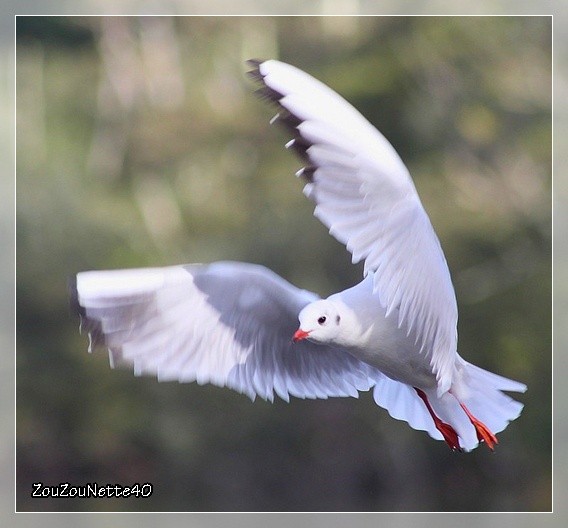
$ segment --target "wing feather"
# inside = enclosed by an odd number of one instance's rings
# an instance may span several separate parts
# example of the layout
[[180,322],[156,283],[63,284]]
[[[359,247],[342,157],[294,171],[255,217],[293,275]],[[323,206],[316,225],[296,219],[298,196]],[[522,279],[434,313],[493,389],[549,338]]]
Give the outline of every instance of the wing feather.
[[254,61],[252,76],[269,89],[265,95],[278,106],[278,116],[285,116],[286,128],[296,136],[288,145],[298,150],[309,165],[297,174],[309,177],[304,192],[316,205],[314,214],[352,254],[353,262],[364,261],[364,273],[374,272],[374,289],[388,313],[399,308],[399,325],[414,336],[421,350],[429,355],[432,367],[437,376],[439,394],[445,392],[450,386],[457,347],[457,305],[448,267],[439,242],[420,200],[407,169],[390,143],[352,106],[332,90],[307,74],[287,64],[272,60],[263,62]]
[[210,383],[231,388],[252,398],[256,396],[272,401],[275,394],[288,402],[290,395],[302,398],[326,398],[332,396],[356,396],[359,390],[369,390],[373,385],[371,373],[373,369],[343,351],[307,342],[292,343],[291,337],[298,324],[298,312],[318,296],[296,288],[266,268],[249,264],[222,262],[207,265],[192,265],[140,270],[98,271],[78,273],[73,293],[83,326],[94,346],[103,345],[109,348],[111,363],[131,365],[137,375],[153,375],[162,381],[176,380],[185,382]]

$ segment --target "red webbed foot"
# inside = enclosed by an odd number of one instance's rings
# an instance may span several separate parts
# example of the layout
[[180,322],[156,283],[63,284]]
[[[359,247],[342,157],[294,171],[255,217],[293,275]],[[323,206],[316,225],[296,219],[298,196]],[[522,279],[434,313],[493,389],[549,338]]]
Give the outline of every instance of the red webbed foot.
[[456,432],[452,426],[440,420],[434,420],[436,428],[440,431],[443,436],[446,443],[453,451],[457,451],[461,452],[462,449],[459,443],[459,438]]
[[462,451],[459,441],[458,435],[452,426],[442,421],[434,412],[425,393],[420,389],[413,387],[426,406],[434,422],[436,428],[442,435],[447,445],[454,451]]
[[494,446],[498,444],[498,440],[496,436],[489,429],[486,425],[475,417],[471,413],[464,404],[460,402],[460,405],[468,417],[470,421],[475,428],[477,437],[480,442],[484,442],[491,451],[494,451]]

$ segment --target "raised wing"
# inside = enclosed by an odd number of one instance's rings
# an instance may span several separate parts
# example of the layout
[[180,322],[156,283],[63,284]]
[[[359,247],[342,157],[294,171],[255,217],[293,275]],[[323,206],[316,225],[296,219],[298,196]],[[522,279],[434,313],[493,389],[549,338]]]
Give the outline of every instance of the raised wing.
[[290,395],[301,398],[325,398],[333,396],[358,396],[358,390],[367,390],[375,383],[369,379],[370,368],[345,352],[307,342],[293,343],[291,339],[298,324],[298,312],[307,304],[317,298],[314,294],[296,288],[266,268],[256,265],[227,262],[209,264],[126,270],[81,272],[72,288],[72,297],[82,319],[81,328],[89,333],[89,351],[95,345],[104,345],[109,349],[111,365],[123,363],[133,366],[137,375],[156,375],[159,380],[206,383],[229,387],[254,399],[255,395],[272,402],[275,393],[287,402]]
[[392,146],[358,111],[328,87],[295,67],[274,60],[249,62],[254,68],[249,74],[263,84],[258,93],[277,104],[278,113],[273,120],[283,123],[294,137],[286,146],[294,149],[308,164],[296,174],[309,180],[303,191],[316,205],[314,213],[330,230],[331,234],[345,245],[350,252],[354,263],[364,260],[365,272],[374,271],[374,287],[388,313],[399,307],[399,326],[415,336],[422,352],[428,354],[437,377],[439,394],[449,389],[457,347],[457,304],[447,264],[438,239],[424,210],[408,171]]

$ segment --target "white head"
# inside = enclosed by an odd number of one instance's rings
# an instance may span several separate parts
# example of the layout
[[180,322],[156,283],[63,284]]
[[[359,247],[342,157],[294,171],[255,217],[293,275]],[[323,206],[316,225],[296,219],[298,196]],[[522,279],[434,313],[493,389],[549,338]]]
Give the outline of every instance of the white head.
[[339,334],[341,326],[341,317],[337,307],[331,300],[318,300],[304,307],[299,315],[300,327],[293,336],[293,340],[296,342],[307,338],[311,341],[323,344],[333,343],[337,338]]

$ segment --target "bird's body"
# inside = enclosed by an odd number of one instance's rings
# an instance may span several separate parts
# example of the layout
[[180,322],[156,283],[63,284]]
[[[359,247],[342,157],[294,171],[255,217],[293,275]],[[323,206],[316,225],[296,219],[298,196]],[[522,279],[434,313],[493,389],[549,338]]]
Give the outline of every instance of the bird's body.
[[71,291],[92,345],[103,344],[109,349],[111,364],[125,363],[134,367],[135,374],[153,374],[161,380],[195,381],[229,387],[253,398],[258,396],[272,401],[275,394],[288,401],[290,395],[302,398],[357,397],[360,391],[373,390],[374,400],[394,417],[443,440],[454,450],[472,450],[482,440],[491,450],[497,442],[496,434],[518,417],[523,406],[502,391],[524,392],[527,386],[476,367],[459,356],[457,349],[457,305],[449,270],[439,242],[407,170],[390,143],[350,105],[328,87],[292,66],[276,61],[252,61],[251,76],[262,84],[260,94],[276,104],[279,112],[272,121],[281,122],[295,137],[286,146],[295,150],[307,164],[296,174],[308,180],[303,193],[317,205],[314,213],[351,252],[354,262],[365,261],[363,281],[326,299],[295,287],[265,267],[251,264],[222,262],[148,269],[80,272]]
[[327,300],[333,304],[341,315],[342,328],[350,329],[342,332],[330,344],[346,351],[358,359],[376,368],[393,379],[423,389],[431,389],[436,387],[436,377],[433,372],[427,355],[421,353],[412,335],[407,335],[405,331],[398,326],[398,309],[387,315],[379,296],[373,290],[373,274],[369,273],[363,281],[353,287],[330,296]]

